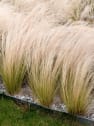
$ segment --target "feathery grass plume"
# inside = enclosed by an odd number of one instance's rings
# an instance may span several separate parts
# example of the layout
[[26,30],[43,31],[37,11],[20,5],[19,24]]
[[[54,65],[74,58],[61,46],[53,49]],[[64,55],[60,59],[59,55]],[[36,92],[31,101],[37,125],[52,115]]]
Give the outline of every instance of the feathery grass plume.
[[73,0],[72,0],[71,4],[70,2],[71,5],[68,10],[67,12],[71,15],[70,16],[69,18],[72,18],[74,20],[83,20],[89,22],[92,20],[93,20],[94,12],[94,1],[90,0],[85,0],[87,1],[81,0],[77,0],[79,1]]
[[[88,29],[88,33],[85,34],[83,34],[85,29],[81,30],[80,26],[77,32],[75,31],[78,29],[74,29],[75,33],[77,34],[73,34],[73,31],[68,35],[66,36],[71,36],[71,38],[67,37],[67,40],[65,46],[66,47],[63,47],[64,52],[63,55],[63,64],[62,71],[61,88],[61,94],[63,101],[66,105],[68,109],[69,112],[75,114],[85,114],[87,111],[89,104],[90,103],[92,99],[90,98],[91,92],[94,87],[94,84],[92,84],[94,77],[93,79],[94,73],[94,71],[91,70],[91,68],[94,62],[93,57],[94,59],[94,52],[92,49],[94,48],[92,47],[94,44],[93,39],[90,40],[90,37],[93,38],[94,29],[93,31]],[[88,34],[89,33],[92,33],[92,35],[88,36]],[[70,41],[71,42],[67,42],[69,39]]]
[[[18,10],[17,8],[16,11],[24,15],[31,15],[29,17],[31,18],[32,16],[32,20],[36,21],[34,22],[39,21],[40,22],[42,20],[47,20],[47,22],[48,22],[54,26],[57,25],[57,19],[55,13],[53,13],[53,11],[49,6],[49,1],[42,0],[38,0],[34,1],[36,0],[31,1],[29,0],[25,1],[24,0],[18,1],[15,0],[15,2],[14,6],[17,6]],[[21,6],[20,8],[18,5],[18,4]],[[21,2],[23,1],[24,1],[25,2]],[[34,26],[34,23],[33,24]]]
[[81,63],[80,65],[79,63],[79,67],[78,65],[76,71],[72,70],[75,68],[72,66],[71,66],[68,68],[64,68],[64,65],[63,68],[64,69],[66,70],[64,72],[63,70],[62,86],[61,85],[62,89],[61,88],[62,92],[62,96],[63,100],[67,107],[69,112],[73,114],[85,114],[87,111],[89,105],[90,99],[89,100],[91,92],[93,88],[90,84],[89,86],[89,84],[91,80],[94,75],[94,73],[92,76],[92,73],[88,73],[87,64],[83,63]]
[[34,94],[38,100],[41,104],[49,107],[53,100],[53,98],[56,92],[59,85],[58,84],[58,80],[60,72],[61,64],[62,60],[59,55],[59,52],[60,44],[58,44],[58,40],[56,40],[57,36],[58,35],[54,33],[57,31],[52,30],[52,31],[44,33],[40,33],[40,37],[32,44],[32,49],[30,51],[28,56],[27,57],[27,66],[29,78],[29,84]]
[[34,1],[35,0],[31,1],[33,0],[9,0],[9,2],[15,6],[16,10],[16,11],[21,12],[29,12],[33,9],[31,8],[35,8],[34,7],[38,2],[38,0]]
[[[46,6],[47,1],[45,0],[3,0],[3,2],[7,3],[5,2],[12,4],[16,9],[16,11],[24,13],[28,13],[32,11],[32,9],[36,7],[36,6],[42,4],[40,3],[45,3],[45,8]],[[37,13],[36,12],[36,14],[37,14]]]
[[2,32],[6,32],[8,28],[8,26],[12,20],[15,14],[14,11],[14,9],[11,5],[3,3],[4,2],[0,2],[0,31]]
[[1,62],[1,48],[2,38],[2,34],[8,30],[8,25],[9,27],[10,22],[12,22],[13,18],[15,15],[13,7],[11,5],[1,2],[0,3],[0,64]]
[[25,52],[25,48],[24,44],[22,40],[20,40],[20,37],[17,32],[18,32],[18,27],[17,29],[18,24],[16,27],[17,21],[17,19],[14,20],[16,21],[12,24],[10,26],[6,35],[3,35],[2,46],[2,53],[1,57],[2,56],[1,73],[2,78],[7,91],[9,94],[14,95],[16,93],[18,93],[21,87],[22,83],[25,73],[26,69],[25,71],[24,58]]
[[92,0],[77,0],[79,1],[75,0],[60,0],[58,3],[58,0],[50,0],[51,8],[52,9],[53,9],[56,14],[56,16],[59,20],[59,23],[64,24],[68,24],[73,23],[73,22],[82,20],[89,23],[94,23],[94,1]]

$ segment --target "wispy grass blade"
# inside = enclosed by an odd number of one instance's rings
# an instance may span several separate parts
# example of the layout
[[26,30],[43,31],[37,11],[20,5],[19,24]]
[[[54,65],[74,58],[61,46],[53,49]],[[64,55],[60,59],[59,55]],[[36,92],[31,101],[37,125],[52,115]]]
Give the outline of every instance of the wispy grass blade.
[[[53,99],[57,90],[58,86],[59,86],[58,81],[59,76],[60,72],[61,64],[61,60],[57,52],[60,50],[57,50],[58,46],[61,46],[57,43],[55,43],[54,38],[52,39],[50,38],[54,35],[53,31],[51,34],[49,31],[49,33],[42,35],[42,38],[38,39],[33,46],[34,47],[30,54],[29,55],[29,61],[27,65],[28,67],[29,83],[30,86],[33,91],[34,94],[38,100],[41,104],[46,106],[50,106],[53,101]],[[54,42],[54,46],[53,44]]]
[[[65,57],[63,61],[62,73],[61,86],[61,94],[63,102],[65,103],[69,112],[73,114],[85,114],[88,110],[89,104],[91,101],[92,100],[90,96],[91,96],[91,92],[93,88],[93,85],[91,83],[93,80],[94,73],[90,71],[92,65],[92,61],[93,57],[89,55],[88,56],[82,52],[85,52],[82,50],[81,49],[79,53],[78,49],[77,51],[78,45],[75,49],[75,45],[74,47],[70,52],[70,53],[66,53]],[[75,51],[76,48],[76,52],[75,53],[71,53]]]
[[[1,57],[2,61],[1,68],[1,75],[5,86],[8,93],[14,95],[16,93],[18,93],[21,87],[25,73],[26,71],[24,61],[25,49],[23,45],[25,45],[21,42],[23,41],[19,41],[19,37],[15,38],[17,33],[16,28],[15,28],[11,26],[11,28],[6,35],[3,35],[2,42]],[[18,41],[15,40],[18,39]]]

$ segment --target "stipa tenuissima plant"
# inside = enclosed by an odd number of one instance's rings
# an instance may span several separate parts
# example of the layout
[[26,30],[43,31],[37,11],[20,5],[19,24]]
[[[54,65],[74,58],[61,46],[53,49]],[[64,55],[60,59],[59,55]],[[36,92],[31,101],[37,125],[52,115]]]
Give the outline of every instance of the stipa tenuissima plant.
[[[61,92],[62,100],[63,100],[67,107],[69,112],[77,114],[85,114],[85,113],[87,110],[88,106],[91,101],[90,95],[94,85],[92,85],[93,81],[93,72],[90,71],[91,67],[93,64],[93,60],[94,56],[93,47],[94,42],[93,41],[93,30],[87,27],[75,26],[77,27],[72,26],[74,27],[65,27],[62,32],[62,36],[63,40],[62,42],[63,44],[62,49],[62,53],[61,57],[63,61],[62,71],[61,88]],[[85,29],[88,32],[86,33],[85,34]],[[69,32],[70,34],[67,33]]]
[[[68,56],[66,53],[66,57],[68,58],[64,58],[62,70],[61,88],[61,94],[63,102],[65,103],[69,112],[73,114],[85,114],[87,111],[89,104],[91,100],[90,95],[93,88],[92,82],[93,80],[94,73],[90,71],[90,65],[92,65],[92,59],[93,57],[89,55],[90,56],[85,56],[85,54],[81,52],[81,49],[77,55],[77,52],[70,53],[74,50],[72,49],[73,50],[69,51]],[[76,49],[75,51],[77,51]]]
[[[57,56],[59,51],[57,51],[58,46],[57,42],[56,44],[53,37],[53,41],[51,40],[50,42],[50,40],[53,35],[52,33],[45,37],[44,36],[46,35],[42,35],[42,38],[38,39],[33,45],[32,50],[31,48],[31,53],[29,55],[29,59],[26,60],[28,61],[27,65],[29,80],[29,84],[34,94],[38,100],[42,105],[48,106],[52,103],[53,99],[54,96],[58,87],[58,79],[60,72],[61,61],[60,57]],[[53,44],[54,42],[54,46]]]
[[25,72],[24,57],[25,51],[25,47],[23,45],[22,41],[19,41],[19,37],[17,35],[16,37],[17,33],[16,27],[15,29],[13,26],[11,26],[9,31],[8,31],[7,35],[3,35],[2,41],[1,60],[2,58],[1,71],[1,75],[5,86],[8,93],[13,95],[19,91],[21,87]]

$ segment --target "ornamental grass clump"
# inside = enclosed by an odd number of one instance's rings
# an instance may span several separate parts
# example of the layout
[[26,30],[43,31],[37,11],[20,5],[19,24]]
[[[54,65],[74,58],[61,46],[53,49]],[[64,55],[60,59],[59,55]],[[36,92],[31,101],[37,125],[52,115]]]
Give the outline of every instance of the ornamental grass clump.
[[[67,50],[70,52],[66,53],[65,52],[65,56],[63,60],[62,74],[61,85],[61,94],[63,102],[66,104],[68,111],[69,112],[73,114],[79,114],[84,115],[88,110],[89,105],[92,99],[91,98],[91,93],[93,88],[93,84],[92,83],[94,80],[93,75],[94,77],[94,72],[90,70],[92,69],[91,68],[93,61],[92,63],[94,57],[92,55],[88,55],[84,52],[80,46],[77,46],[80,44],[74,44],[74,48],[73,46],[72,50]],[[79,49],[76,49],[80,47],[80,51]],[[85,49],[85,46],[84,47]]]
[[3,35],[2,40],[1,58],[2,59],[1,70],[1,75],[5,86],[8,93],[12,95],[13,95],[19,92],[20,91],[23,80],[25,73],[26,70],[25,69],[24,59],[25,51],[25,47],[23,45],[22,41],[19,41],[19,36],[17,36],[17,32],[16,27],[18,26],[14,25],[11,25],[9,28],[9,30],[6,35]]
[[[93,33],[94,35],[94,30],[88,27],[79,25],[80,26],[73,27],[75,26],[69,27],[67,27],[67,31],[70,31],[69,34],[64,30],[65,34],[65,39],[63,39],[63,43],[64,43],[62,48],[63,52],[61,58],[62,56],[63,61],[62,70],[61,89],[61,94],[62,100],[66,105],[68,109],[69,112],[75,114],[86,114],[89,108],[89,102],[91,105],[92,100],[91,95],[91,93],[94,87],[94,82],[93,84],[94,78],[94,72],[93,68],[94,60],[94,38]],[[86,33],[84,32],[87,31]]]
[[[88,72],[87,74],[84,78],[84,73],[81,73],[86,71],[82,69],[84,69],[86,68],[82,68],[82,65],[79,69],[78,67],[78,71],[77,72],[73,72],[73,70],[72,70],[73,68],[69,68],[66,72],[66,74],[65,79],[63,76],[62,83],[62,96],[63,100],[66,105],[68,109],[68,113],[69,112],[73,114],[84,114],[88,111],[87,110],[89,103],[91,91],[92,88],[91,87],[89,84],[91,77],[91,75],[88,75]],[[79,70],[80,68],[81,70]]]
[[[45,35],[43,33],[42,38],[40,36],[40,40],[38,37],[38,39],[34,44],[33,42],[32,48],[29,53],[27,61],[27,67],[29,79],[29,84],[32,90],[34,95],[40,104],[44,105],[45,106],[49,107],[53,101],[53,99],[57,90],[59,86],[58,84],[58,80],[60,72],[61,60],[59,56],[58,55],[59,49],[58,51],[59,44],[55,43],[53,35],[55,35],[54,34],[50,32]],[[53,38],[53,39],[51,38],[52,36]]]

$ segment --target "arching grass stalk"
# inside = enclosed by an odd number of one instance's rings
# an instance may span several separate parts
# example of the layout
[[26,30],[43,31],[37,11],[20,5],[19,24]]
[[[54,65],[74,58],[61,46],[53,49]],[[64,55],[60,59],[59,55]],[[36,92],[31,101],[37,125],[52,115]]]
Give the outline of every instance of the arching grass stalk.
[[[33,45],[32,50],[31,48],[31,53],[29,53],[29,56],[27,60],[28,61],[27,66],[29,78],[29,84],[34,94],[38,100],[40,104],[44,105],[49,107],[51,104],[53,100],[55,94],[57,90],[59,85],[58,84],[58,80],[60,72],[61,60],[59,56],[58,55],[59,49],[57,52],[58,45],[60,44],[58,44],[53,41],[51,41],[50,42],[51,37],[50,39],[52,32],[51,34],[45,37],[42,34],[42,38],[38,39]],[[54,46],[53,43],[53,42],[54,42]]]
[[21,87],[22,83],[25,73],[26,70],[25,67],[24,61],[25,49],[22,43],[20,42],[22,41],[19,41],[15,40],[19,37],[16,38],[16,32],[14,27],[12,27],[8,33],[8,34],[3,36],[2,45],[2,51],[1,49],[2,53],[1,56],[2,60],[1,69],[1,75],[5,86],[8,93],[12,95],[14,95],[14,94],[19,92]]
[[90,63],[89,65],[90,61],[88,57],[87,59],[88,60],[84,62],[82,58],[82,62],[81,60],[76,67],[76,68],[72,65],[74,64],[67,65],[69,66],[65,65],[63,66],[62,75],[61,85],[61,89],[62,95],[61,93],[64,102],[66,105],[69,112],[73,114],[82,114],[82,115],[86,113],[88,109],[89,105],[91,98],[90,100],[90,95],[93,88],[93,85],[91,84],[93,77],[94,76],[92,72],[89,72],[90,66],[89,67]]

